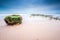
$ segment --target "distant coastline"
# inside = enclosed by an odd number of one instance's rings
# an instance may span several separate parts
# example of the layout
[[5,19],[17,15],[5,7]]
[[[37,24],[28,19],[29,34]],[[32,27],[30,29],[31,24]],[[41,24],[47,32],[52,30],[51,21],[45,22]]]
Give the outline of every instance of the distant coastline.
[[31,14],[31,16],[38,16],[49,17],[51,19],[59,20],[60,22],[60,17],[59,16],[57,17],[52,16],[54,15],[50,15],[38,14]]

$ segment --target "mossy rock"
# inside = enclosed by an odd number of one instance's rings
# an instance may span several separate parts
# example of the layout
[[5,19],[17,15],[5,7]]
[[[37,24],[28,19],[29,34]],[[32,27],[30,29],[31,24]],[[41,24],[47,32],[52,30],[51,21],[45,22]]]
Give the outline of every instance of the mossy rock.
[[20,24],[22,23],[22,17],[19,15],[9,15],[11,16],[6,16],[4,19],[5,22],[9,25]]

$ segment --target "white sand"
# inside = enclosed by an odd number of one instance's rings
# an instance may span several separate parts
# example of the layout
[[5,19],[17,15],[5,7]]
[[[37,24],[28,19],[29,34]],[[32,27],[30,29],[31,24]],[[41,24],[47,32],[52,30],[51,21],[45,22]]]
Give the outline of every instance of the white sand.
[[2,20],[0,22],[0,40],[60,40],[60,21],[57,21],[53,19],[51,20],[48,19],[50,18],[40,17],[33,17],[25,15],[22,16],[24,16],[23,19],[23,23],[19,25],[9,26]]

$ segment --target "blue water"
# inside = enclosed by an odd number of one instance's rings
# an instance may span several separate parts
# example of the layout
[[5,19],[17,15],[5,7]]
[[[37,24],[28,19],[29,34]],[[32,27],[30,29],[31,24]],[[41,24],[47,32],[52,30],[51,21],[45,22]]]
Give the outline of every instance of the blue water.
[[[0,14],[9,14],[9,13],[22,13],[22,14],[27,14],[27,13],[30,14],[30,13],[35,13],[36,12],[36,13],[42,13],[44,12],[49,14],[49,13],[53,13],[53,14],[60,14],[60,0],[0,0]],[[41,9],[41,8],[43,8]],[[41,6],[42,6],[42,7]],[[46,8],[47,7],[47,8]]]

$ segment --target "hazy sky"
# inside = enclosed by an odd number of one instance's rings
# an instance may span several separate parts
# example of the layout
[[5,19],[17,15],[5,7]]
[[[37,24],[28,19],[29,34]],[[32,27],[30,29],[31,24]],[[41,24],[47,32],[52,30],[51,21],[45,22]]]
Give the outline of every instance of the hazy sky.
[[[39,9],[41,9],[40,12],[41,10],[46,10],[47,9],[47,10],[59,10],[60,11],[60,0],[0,0],[0,10],[2,12],[7,10],[8,11],[8,10],[11,11],[11,10],[17,10],[18,11],[18,10],[24,10],[24,11],[29,10],[29,11],[33,10],[33,11],[36,11],[36,10],[39,11]],[[47,8],[45,9],[45,8]],[[42,9],[41,8],[42,8]]]

